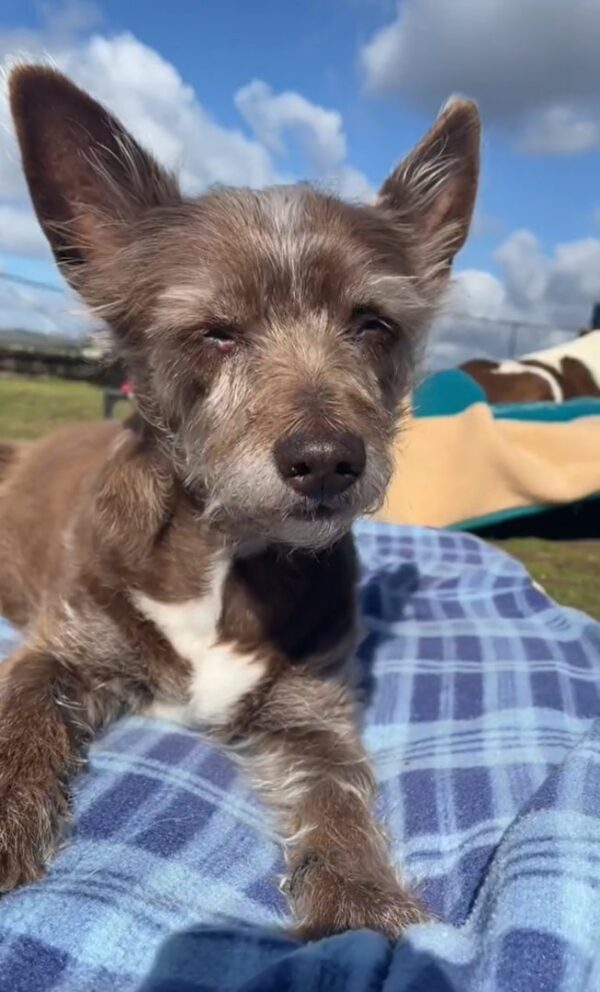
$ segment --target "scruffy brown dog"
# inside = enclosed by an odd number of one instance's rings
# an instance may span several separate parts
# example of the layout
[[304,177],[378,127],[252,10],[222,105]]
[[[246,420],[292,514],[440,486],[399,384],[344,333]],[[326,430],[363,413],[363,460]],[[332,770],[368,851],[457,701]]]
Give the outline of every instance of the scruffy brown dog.
[[107,322],[136,388],[137,414],[124,428],[110,423],[70,428],[34,444],[0,447],[0,609],[27,630],[24,645],[0,669],[0,891],[40,877],[69,819],[69,779],[79,769],[92,734],[121,713],[154,709],[184,719],[236,757],[277,819],[287,866],[287,890],[299,935],[310,938],[350,928],[371,927],[394,938],[424,912],[400,882],[371,810],[375,784],[356,729],[353,694],[346,666],[355,634],[355,557],[349,529],[355,517],[380,505],[391,474],[392,447],[419,339],[439,304],[454,257],[467,235],[477,185],[479,124],[476,106],[460,99],[449,103],[425,138],[384,183],[375,206],[349,205],[304,185],[263,190],[219,189],[191,201],[109,113],[54,69],[21,65],[9,76],[11,106],[33,203],[61,270],[91,308]]

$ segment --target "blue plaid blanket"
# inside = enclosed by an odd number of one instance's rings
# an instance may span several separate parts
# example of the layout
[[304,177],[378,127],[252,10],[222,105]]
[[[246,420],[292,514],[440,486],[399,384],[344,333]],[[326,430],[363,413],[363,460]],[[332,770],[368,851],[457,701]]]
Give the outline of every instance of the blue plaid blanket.
[[[77,784],[75,833],[43,881],[0,899],[0,992],[84,992],[228,990],[362,992],[576,992],[600,989],[600,626],[579,613],[553,604],[513,559],[468,535],[366,524],[357,529],[363,565],[362,606],[366,635],[359,656],[375,678],[364,731],[381,783],[380,812],[393,836],[396,856],[440,922],[412,928],[394,949],[376,934],[361,930],[302,947],[276,930],[285,910],[273,880],[281,868],[277,846],[269,835],[261,809],[229,761],[191,733],[157,721],[130,718],[113,727],[92,749],[90,770]],[[17,635],[0,622],[0,649],[8,650]]]

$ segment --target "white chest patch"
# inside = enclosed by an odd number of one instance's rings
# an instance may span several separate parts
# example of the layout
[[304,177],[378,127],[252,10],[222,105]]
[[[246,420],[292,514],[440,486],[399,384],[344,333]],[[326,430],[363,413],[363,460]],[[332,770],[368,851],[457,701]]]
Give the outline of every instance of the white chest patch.
[[153,714],[188,724],[218,724],[226,722],[236,704],[257,685],[265,673],[266,663],[253,654],[240,652],[232,645],[217,643],[217,626],[221,612],[223,587],[230,561],[223,559],[215,564],[211,586],[205,596],[177,603],[167,603],[155,600],[139,592],[133,593],[133,601],[142,614],[156,625],[178,655],[191,663],[192,675],[189,690],[189,701],[181,706],[157,703],[150,708]]

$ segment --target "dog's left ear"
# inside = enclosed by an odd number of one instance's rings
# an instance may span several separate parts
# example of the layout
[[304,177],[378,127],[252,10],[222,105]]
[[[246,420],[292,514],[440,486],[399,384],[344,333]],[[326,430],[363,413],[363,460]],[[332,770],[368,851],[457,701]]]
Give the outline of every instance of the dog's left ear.
[[480,120],[477,106],[472,101],[455,98],[448,102],[433,126],[421,141],[385,181],[378,196],[377,205],[397,215],[402,221],[413,226],[416,241],[424,250],[431,276],[447,274],[457,252],[462,248],[468,233],[476,196],[479,168]]

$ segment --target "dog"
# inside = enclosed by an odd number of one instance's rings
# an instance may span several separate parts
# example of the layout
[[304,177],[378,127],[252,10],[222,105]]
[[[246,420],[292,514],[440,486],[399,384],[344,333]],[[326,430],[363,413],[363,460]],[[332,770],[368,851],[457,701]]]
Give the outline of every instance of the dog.
[[136,411],[129,422],[72,426],[34,443],[0,448],[0,609],[26,632],[23,644],[0,668],[0,892],[40,878],[69,821],[69,785],[94,734],[123,713],[152,711],[189,724],[235,757],[274,817],[283,848],[292,931],[305,940],[366,926],[393,938],[427,915],[393,866],[385,835],[373,816],[375,780],[359,738],[351,658],[356,636],[356,560],[350,529],[355,518],[380,506],[392,471],[394,443],[423,335],[444,296],[452,262],[467,237],[477,187],[480,125],[476,105],[463,99],[450,100],[422,141],[386,179],[374,205],[350,204],[306,184],[262,190],[218,188],[192,200],[106,109],[51,67],[21,64],[9,76],[10,103],[32,203],[63,275],[106,324],[135,388]]
[[482,386],[490,403],[549,402],[561,403],[575,398],[600,396],[600,330],[589,330],[564,343],[526,354],[514,360],[508,359],[497,361],[486,359],[472,359],[458,366]]

